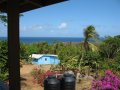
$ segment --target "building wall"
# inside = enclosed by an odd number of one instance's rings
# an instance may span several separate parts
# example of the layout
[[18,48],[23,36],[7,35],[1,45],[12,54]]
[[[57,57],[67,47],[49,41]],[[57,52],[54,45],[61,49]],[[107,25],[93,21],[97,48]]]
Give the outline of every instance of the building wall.
[[36,64],[59,64],[60,62],[61,61],[57,59],[59,58],[52,56],[44,56],[40,58],[37,60],[35,60],[31,63]]

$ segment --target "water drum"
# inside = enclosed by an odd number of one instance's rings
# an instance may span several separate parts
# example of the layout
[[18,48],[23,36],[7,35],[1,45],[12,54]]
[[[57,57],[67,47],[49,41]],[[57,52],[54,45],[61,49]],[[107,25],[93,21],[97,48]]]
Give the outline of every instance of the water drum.
[[53,76],[47,76],[49,77],[45,79],[44,82],[44,90],[60,90],[60,80],[57,79],[56,76],[52,75]]

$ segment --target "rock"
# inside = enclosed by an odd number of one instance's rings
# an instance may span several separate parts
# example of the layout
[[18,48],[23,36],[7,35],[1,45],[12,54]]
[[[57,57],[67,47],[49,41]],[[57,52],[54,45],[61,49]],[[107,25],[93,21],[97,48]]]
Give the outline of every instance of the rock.
[[79,72],[76,74],[76,82],[79,83],[80,83],[82,76]]
[[93,80],[95,79],[91,76],[87,76],[87,75],[83,78],[86,79]]

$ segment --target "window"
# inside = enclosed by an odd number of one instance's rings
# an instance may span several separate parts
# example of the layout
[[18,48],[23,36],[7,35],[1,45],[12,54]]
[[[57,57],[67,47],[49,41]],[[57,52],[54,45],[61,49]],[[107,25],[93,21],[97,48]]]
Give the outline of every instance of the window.
[[45,61],[47,61],[47,58],[45,58]]

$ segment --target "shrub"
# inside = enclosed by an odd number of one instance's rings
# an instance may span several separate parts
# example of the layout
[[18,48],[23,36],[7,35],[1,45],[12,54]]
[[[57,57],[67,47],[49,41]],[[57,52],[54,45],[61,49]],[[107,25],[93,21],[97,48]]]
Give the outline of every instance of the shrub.
[[50,69],[54,71],[57,71],[57,73],[61,73],[66,72],[64,71],[68,69],[69,68],[62,66],[58,65],[56,66],[52,66]]
[[58,73],[52,70],[44,71],[45,70],[35,68],[35,69],[32,70],[31,74],[33,77],[33,81],[41,86],[43,86],[43,85],[45,78],[46,78],[51,75],[57,74]]
[[8,79],[8,54],[7,41],[0,41],[0,80],[5,81],[9,80]]
[[108,70],[105,72],[105,76],[103,77],[99,80],[94,80],[92,84],[92,90],[119,90],[120,88],[120,78],[119,78],[109,70]]

